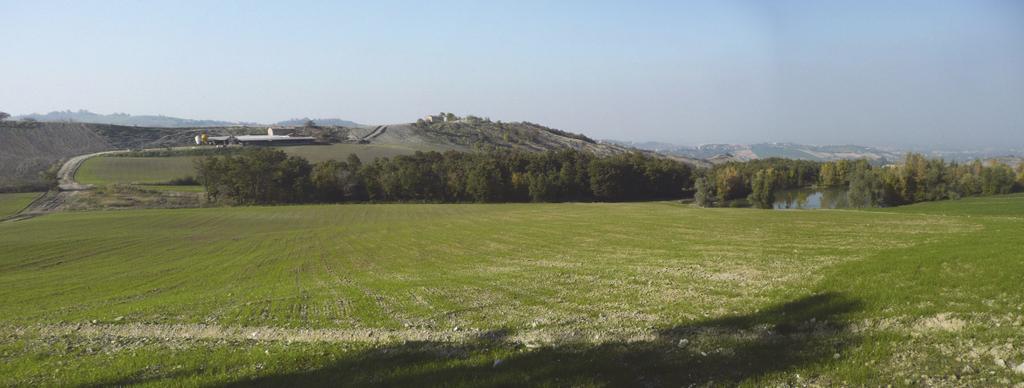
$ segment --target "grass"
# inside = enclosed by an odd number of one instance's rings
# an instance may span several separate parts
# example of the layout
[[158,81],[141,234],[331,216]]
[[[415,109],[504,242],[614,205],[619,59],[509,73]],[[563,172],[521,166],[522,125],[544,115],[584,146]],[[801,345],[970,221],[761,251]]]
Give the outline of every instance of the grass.
[[[176,179],[195,175],[194,160],[201,157],[193,156],[175,156],[171,157],[96,157],[85,161],[76,174],[76,179],[82,183],[98,185],[118,184],[137,184],[157,186],[157,190],[182,191],[194,191],[190,189],[173,190],[173,186],[160,185]],[[373,144],[333,144],[327,145],[280,147],[289,154],[305,158],[314,163],[330,160],[344,160],[351,154],[356,154],[364,161],[371,161],[381,157],[390,157],[415,153],[417,149],[399,145]]]
[[17,213],[26,207],[34,200],[43,193],[0,193],[0,219]]
[[1024,196],[1016,195],[917,205],[876,211],[766,211],[747,209],[702,209],[669,203],[454,205],[335,205],[60,213],[0,226],[0,356],[0,385],[230,384],[247,385],[682,385],[712,381],[726,385],[912,385],[1011,385],[1024,379],[1007,368],[1024,362],[1024,303]]
[[171,180],[195,175],[193,157],[94,157],[85,161],[76,173],[75,179],[81,183],[99,185],[103,185],[119,183],[130,184],[156,184],[165,183]]

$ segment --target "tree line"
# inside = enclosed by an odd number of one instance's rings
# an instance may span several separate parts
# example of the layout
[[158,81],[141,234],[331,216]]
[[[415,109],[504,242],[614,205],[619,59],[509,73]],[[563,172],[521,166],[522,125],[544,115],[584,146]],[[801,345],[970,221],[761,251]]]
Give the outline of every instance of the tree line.
[[919,154],[908,154],[902,164],[879,166],[864,160],[821,162],[777,158],[720,164],[708,169],[695,170],[685,163],[638,153],[602,156],[576,150],[564,150],[533,153],[520,151],[464,152],[422,152],[364,163],[355,154],[342,161],[332,160],[314,164],[302,158],[288,155],[280,150],[257,148],[224,155],[209,156],[197,161],[197,180],[205,186],[210,200],[242,204],[366,202],[503,202],[630,201],[672,199],[692,196],[699,206],[726,206],[738,204],[772,208],[777,190],[810,187],[837,187],[847,189],[848,202],[854,207],[895,206],[917,202],[1007,193],[1024,188],[1024,165],[1015,171],[1005,164],[980,162],[958,163],[926,158]]
[[883,206],[894,206],[919,202],[961,198],[971,196],[1005,194],[1024,188],[1024,165],[1018,167],[1019,173],[1015,173],[1012,168],[1004,164],[996,162],[985,164],[978,160],[968,163],[945,162],[940,159],[929,159],[919,154],[911,153],[906,156],[902,164],[877,167],[866,165],[855,165],[846,169],[836,168],[837,172],[832,180],[825,183],[848,188],[848,196],[851,206],[860,207]]
[[774,202],[774,193],[778,190],[813,186],[846,188],[849,206],[860,207],[895,206],[926,201],[960,198],[970,196],[1004,194],[1024,189],[1024,165],[1019,165],[1016,172],[1010,167],[999,162],[983,163],[977,160],[969,163],[946,162],[941,159],[929,159],[920,154],[908,153],[901,164],[876,166],[865,160],[843,160],[828,162],[816,162],[774,158],[744,162],[728,162],[704,171],[695,180],[695,202],[701,206],[723,206],[744,201],[755,207],[770,208]]
[[332,160],[314,164],[300,157],[290,156],[279,150],[258,148],[235,154],[207,157],[196,161],[197,180],[204,185],[209,199],[239,204],[262,204],[320,202],[324,203],[373,201],[392,202],[501,202],[632,201],[681,198],[684,189],[692,186],[693,168],[681,162],[635,153],[607,156],[596,156],[582,151],[566,150],[531,153],[519,151],[499,151],[483,153],[445,152],[422,152],[364,163],[355,154],[342,161]]
[[812,161],[778,158],[768,158],[741,162],[735,161],[717,165],[703,172],[695,181],[694,190],[694,200],[700,206],[725,206],[731,203],[740,203],[744,199],[756,207],[769,208],[774,201],[775,190],[806,187],[815,185],[819,178],[821,163]]

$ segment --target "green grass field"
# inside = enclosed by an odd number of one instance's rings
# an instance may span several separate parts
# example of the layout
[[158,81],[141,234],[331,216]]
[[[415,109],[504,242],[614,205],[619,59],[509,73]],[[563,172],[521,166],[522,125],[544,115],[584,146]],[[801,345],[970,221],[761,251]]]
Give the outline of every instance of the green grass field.
[[128,184],[154,184],[165,183],[171,180],[195,175],[194,162],[194,157],[94,157],[85,161],[75,174],[75,179],[81,183],[99,185],[119,183]]
[[1014,385],[1024,378],[1010,369],[1024,362],[1024,195],[1013,195],[867,211],[767,211],[748,209],[702,209],[671,203],[573,204],[288,206],[60,213],[0,226],[0,385],[435,385],[677,386],[710,382],[714,385]]
[[[96,157],[85,161],[76,174],[76,179],[82,183],[98,185],[116,184],[135,184],[157,186],[153,189],[172,191],[196,191],[195,187],[158,186],[171,180],[195,175],[194,164],[195,156],[175,156],[173,157]],[[329,160],[344,160],[351,154],[356,154],[364,161],[371,161],[377,158],[413,154],[417,149],[399,145],[373,144],[334,144],[328,145],[279,147],[289,154],[303,157],[314,163]],[[443,149],[420,149],[442,151]]]
[[34,200],[43,193],[0,193],[0,219],[17,213],[26,207]]

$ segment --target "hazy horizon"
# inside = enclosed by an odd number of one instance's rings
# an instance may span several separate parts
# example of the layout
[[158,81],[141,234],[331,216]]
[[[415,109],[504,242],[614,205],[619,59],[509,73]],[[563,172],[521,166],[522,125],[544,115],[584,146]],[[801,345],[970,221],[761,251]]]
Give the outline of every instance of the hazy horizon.
[[880,2],[647,2],[640,4],[601,2],[491,2],[278,4],[257,2],[174,3],[85,2],[65,3],[0,1],[7,24],[0,34],[7,56],[0,64],[6,82],[0,89],[0,110],[15,114],[85,109],[105,114],[161,115],[201,120],[272,122],[301,117],[343,119],[368,124],[407,122],[432,112],[447,111],[509,121],[529,121],[598,138],[683,144],[780,142],[971,148],[1024,148],[1024,3],[1012,1],[906,2],[887,4]]

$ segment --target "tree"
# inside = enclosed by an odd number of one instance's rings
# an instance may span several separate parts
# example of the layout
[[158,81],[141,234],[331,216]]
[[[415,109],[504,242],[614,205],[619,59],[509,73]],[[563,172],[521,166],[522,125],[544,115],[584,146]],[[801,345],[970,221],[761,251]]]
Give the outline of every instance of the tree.
[[983,195],[1007,194],[1011,191],[1015,183],[1015,175],[1010,167],[1000,163],[983,169],[981,176],[981,186]]
[[1017,167],[1018,176],[1017,177],[1017,185],[1019,189],[1024,189],[1024,162],[1021,162]]
[[551,172],[547,173],[531,173],[527,175],[529,194],[532,201],[537,202],[553,202],[559,200],[558,176],[556,172]]
[[288,155],[283,151],[264,148],[250,149],[237,156],[227,155],[222,157],[212,156],[196,161],[197,178],[205,186],[208,198],[212,200],[226,199],[241,204],[294,203],[308,200],[312,191],[312,185],[310,181],[311,167],[308,161],[302,158]]
[[723,168],[717,170],[715,174],[715,191],[717,194],[717,199],[720,205],[726,201],[733,199],[740,198],[745,194],[746,190],[743,177],[737,167],[733,165],[728,165]]
[[11,115],[5,112],[0,112],[0,121],[2,121],[10,117]]
[[752,180],[752,193],[748,196],[748,200],[756,207],[764,209],[769,209],[773,207],[775,198],[774,194],[777,178],[774,169],[765,169],[755,173]]
[[317,127],[316,123],[312,120],[310,119],[306,119],[304,123],[304,127],[308,128],[312,128]]
[[879,205],[882,195],[882,184],[880,178],[872,169],[856,169],[850,175],[850,181],[847,196],[849,206],[854,208],[871,207]]
[[706,177],[702,176],[695,180],[695,190],[694,197],[696,205],[702,207],[711,207],[713,204],[713,188]]
[[502,184],[501,173],[497,165],[494,161],[489,160],[482,163],[479,163],[470,168],[466,182],[466,191],[472,198],[475,202],[495,202],[500,200],[500,194],[502,190]]
[[341,161],[329,160],[317,164],[313,168],[311,174],[311,182],[314,188],[315,195],[316,199],[322,202],[338,202],[345,199],[345,192],[343,186],[345,167]]
[[631,190],[637,186],[636,174],[628,163],[617,157],[610,157],[591,160],[589,168],[589,174],[591,190],[596,198],[605,201],[623,201],[631,198]]

